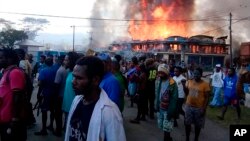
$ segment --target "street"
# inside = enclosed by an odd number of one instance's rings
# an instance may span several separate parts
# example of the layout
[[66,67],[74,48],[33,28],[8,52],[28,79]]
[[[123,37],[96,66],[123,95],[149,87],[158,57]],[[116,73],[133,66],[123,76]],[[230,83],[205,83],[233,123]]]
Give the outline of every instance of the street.
[[[163,132],[159,129],[157,127],[157,120],[150,120],[148,117],[147,121],[143,121],[139,124],[132,124],[128,121],[136,117],[137,110],[136,105],[132,108],[128,106],[130,102],[128,97],[126,97],[125,109],[123,114],[124,118],[124,126],[127,139],[127,141],[162,141],[163,139]],[[208,119],[206,119],[205,127],[204,128],[201,132],[200,139],[202,141],[229,141],[229,129],[226,129],[219,126],[219,125]],[[35,136],[33,132],[38,131],[41,129],[41,113],[38,118],[37,116],[36,118],[37,122],[35,126],[29,129],[28,130],[28,141],[63,141],[64,137],[59,137],[61,138],[54,136],[49,130],[47,136]],[[183,122],[183,118],[182,115],[178,121],[179,126],[175,128],[171,134],[173,138],[174,141],[184,141],[185,139],[185,130]],[[36,96],[37,88],[36,88],[33,94],[32,103],[34,104],[36,101]],[[194,133],[194,129],[192,129],[191,138],[189,139],[193,140]],[[36,111],[34,111],[35,116],[36,115]]]

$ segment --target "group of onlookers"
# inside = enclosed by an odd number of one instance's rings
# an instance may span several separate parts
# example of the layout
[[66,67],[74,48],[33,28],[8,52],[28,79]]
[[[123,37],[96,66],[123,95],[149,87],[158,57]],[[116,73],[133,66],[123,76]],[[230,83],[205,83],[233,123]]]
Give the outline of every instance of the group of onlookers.
[[[152,58],[139,58],[133,57],[131,60],[130,68],[127,73],[128,83],[128,92],[131,97],[131,106],[133,106],[133,102],[137,103],[138,112],[136,118],[131,120],[130,122],[139,124],[141,120],[145,122],[147,114],[152,120],[154,117],[154,111],[157,111],[158,125],[164,132],[164,141],[172,140],[169,133],[174,129],[172,128],[178,126],[177,120],[180,114],[184,116],[184,120],[186,133],[186,140],[189,141],[189,138],[191,130],[191,124],[195,124],[195,141],[198,140],[201,128],[204,127],[206,110],[208,104],[212,107],[218,107],[223,106],[221,114],[217,115],[218,119],[223,120],[226,112],[229,105],[232,105],[236,108],[238,120],[241,118],[241,113],[240,102],[244,96],[245,100],[245,105],[247,106],[249,93],[250,75],[250,66],[246,67],[243,72],[241,69],[241,73],[238,77],[235,68],[228,68],[226,73],[222,71],[222,67],[220,64],[216,64],[213,74],[209,76],[210,80],[201,78],[206,77],[210,75],[203,75],[203,70],[198,67],[194,67],[193,63],[185,68],[186,65],[176,65],[174,60],[169,60],[169,62],[158,62]],[[150,107],[155,104],[154,108]],[[212,96],[210,100],[211,93]]]
[[[130,100],[136,100],[138,111],[136,118],[130,121],[132,123],[139,123],[146,120],[146,114],[152,119],[154,119],[154,113],[157,112],[158,127],[164,131],[164,141],[171,141],[172,139],[170,133],[173,129],[173,128],[178,126],[177,121],[179,114],[184,115],[185,121],[187,140],[189,140],[189,136],[191,131],[191,124],[195,124],[195,140],[198,140],[199,134],[201,129],[204,125],[206,107],[208,102],[210,88],[208,83],[201,79],[202,75],[202,69],[198,68],[194,69],[192,65],[188,68],[187,75],[185,75],[183,66],[176,66],[174,60],[170,60],[169,62],[159,63],[152,58],[144,58],[142,57],[137,60],[134,56],[131,61],[131,66],[129,71],[128,69],[127,77],[129,82],[128,91],[132,99]],[[185,110],[183,110],[183,105],[185,102]],[[189,79],[185,78],[188,77]]]
[[[100,53],[98,56],[82,56],[75,52],[71,52],[57,57],[50,55],[41,55],[39,64],[35,62],[32,55],[25,57],[25,52],[21,49],[14,50],[10,48],[4,48],[0,50],[0,64],[2,75],[0,83],[0,135],[2,141],[23,141],[27,140],[27,126],[35,123],[36,121],[32,110],[32,106],[30,102],[32,91],[27,95],[28,78],[33,90],[33,82],[37,77],[38,83],[38,90],[37,95],[38,105],[38,109],[42,114],[42,125],[41,130],[35,133],[35,135],[44,136],[48,134],[47,130],[51,130],[54,135],[58,136],[62,136],[62,131],[65,130],[65,139],[70,141],[75,140],[91,141],[100,139],[109,141],[126,140],[121,113],[124,107],[124,97],[126,84],[125,78],[120,71],[119,56],[111,60],[109,55]],[[25,106],[25,101],[30,107],[31,118],[26,118],[28,113],[23,110]],[[47,127],[47,121],[48,111],[50,115],[49,125]],[[56,127],[54,130],[54,120]],[[62,118],[64,114],[65,119]]]
[[[41,55],[39,62],[34,61],[32,55],[26,55],[24,51],[20,49],[14,49],[4,48],[0,50],[0,65],[2,76],[0,83],[0,133],[2,141],[14,141],[18,140],[23,141],[27,140],[27,126],[36,122],[32,109],[31,99],[33,87],[28,92],[29,87],[37,77],[38,83],[38,90],[37,94],[38,108],[42,114],[42,129],[34,134],[42,137],[48,134],[47,130],[50,130],[56,136],[62,136],[63,131],[65,131],[65,141],[73,141],[77,140],[90,141],[96,140],[117,141],[125,141],[126,139],[123,124],[122,111],[123,113],[125,102],[125,95],[129,96],[131,101],[130,106],[133,107],[135,102],[137,105],[137,116],[129,121],[138,125],[142,121],[146,121],[148,117],[153,120],[156,112],[158,126],[164,133],[164,141],[172,141],[170,133],[178,124],[179,115],[183,115],[186,135],[186,141],[189,141],[191,130],[191,125],[195,124],[195,141],[198,141],[199,135],[201,130],[204,126],[206,110],[208,105],[212,107],[223,106],[221,115],[217,117],[223,121],[228,106],[232,104],[236,107],[238,118],[241,119],[240,98],[245,95],[245,99],[246,107],[249,103],[249,93],[250,75],[250,67],[243,68],[238,77],[234,68],[229,68],[226,74],[223,72],[220,64],[216,64],[214,73],[210,76],[211,82],[202,79],[204,70],[191,64],[186,67],[183,61],[180,65],[175,65],[175,60],[163,61],[158,61],[154,58],[144,56],[131,58],[127,63],[120,54],[112,57],[106,53],[100,53],[93,56],[86,56],[73,52],[69,52],[65,55],[58,56],[46,55]],[[24,99],[27,100],[28,110],[29,114],[22,112],[24,108]],[[209,101],[211,91],[211,85],[213,96],[209,105]],[[48,112],[50,118],[48,127],[47,122]],[[27,118],[23,118],[25,113]]]
[[214,72],[211,76],[210,83],[213,89],[213,98],[210,104],[211,107],[223,107],[222,110],[221,115],[217,117],[221,120],[223,120],[226,112],[229,105],[233,105],[236,109],[238,119],[241,119],[241,111],[240,104],[244,104],[246,107],[250,107],[249,104],[249,97],[250,71],[250,66],[245,63],[243,63],[241,68],[239,69],[237,73],[235,68],[229,68],[227,72],[223,71],[221,66],[220,64],[216,64]]

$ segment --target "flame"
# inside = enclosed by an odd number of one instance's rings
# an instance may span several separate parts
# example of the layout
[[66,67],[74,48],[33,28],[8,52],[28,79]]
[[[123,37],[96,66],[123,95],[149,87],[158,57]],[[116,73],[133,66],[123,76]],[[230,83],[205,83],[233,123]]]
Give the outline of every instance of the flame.
[[157,7],[153,12],[153,14],[152,12],[153,17],[157,18],[161,18],[162,17],[166,14],[167,14],[162,7]]
[[[138,13],[135,13],[134,16],[129,23],[128,31],[133,39],[134,40],[144,40],[163,39],[173,35],[187,36],[188,34],[189,23],[187,21],[183,20],[184,18],[188,19],[192,12],[191,8],[189,12],[185,8],[185,4],[183,4],[185,0],[173,0],[167,4],[154,4],[155,2],[151,0],[151,4],[148,0],[140,0],[140,5],[136,7],[141,9],[139,15],[140,13],[141,17],[138,21]],[[183,14],[179,14],[182,13],[183,11]],[[137,19],[136,17],[137,14]]]

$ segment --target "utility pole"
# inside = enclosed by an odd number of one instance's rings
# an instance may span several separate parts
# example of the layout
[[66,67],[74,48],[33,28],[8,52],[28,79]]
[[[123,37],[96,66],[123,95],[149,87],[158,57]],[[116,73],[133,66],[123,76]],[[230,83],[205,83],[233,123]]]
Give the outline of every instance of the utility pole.
[[69,26],[73,28],[73,51],[74,53],[74,49],[75,39],[75,25],[71,26]]
[[92,39],[93,41],[92,34],[94,32],[89,32],[90,34],[90,48],[92,48]]
[[229,27],[230,41],[230,67],[233,67],[233,60],[232,47],[232,15],[230,12],[230,16],[229,14],[230,18],[229,23],[230,21]]

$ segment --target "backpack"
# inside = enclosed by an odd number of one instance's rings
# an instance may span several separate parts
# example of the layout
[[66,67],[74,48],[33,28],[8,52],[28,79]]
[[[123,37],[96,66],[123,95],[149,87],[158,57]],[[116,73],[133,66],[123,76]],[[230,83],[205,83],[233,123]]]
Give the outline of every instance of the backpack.
[[6,81],[8,84],[10,81],[10,72],[15,69],[21,70],[24,73],[25,77],[25,85],[21,99],[22,107],[20,107],[20,117],[22,121],[28,122],[29,114],[29,109],[31,108],[29,108],[31,96],[33,90],[33,86],[30,76],[24,72],[24,70],[20,68],[15,66],[15,67],[10,68],[10,69],[7,74]]

